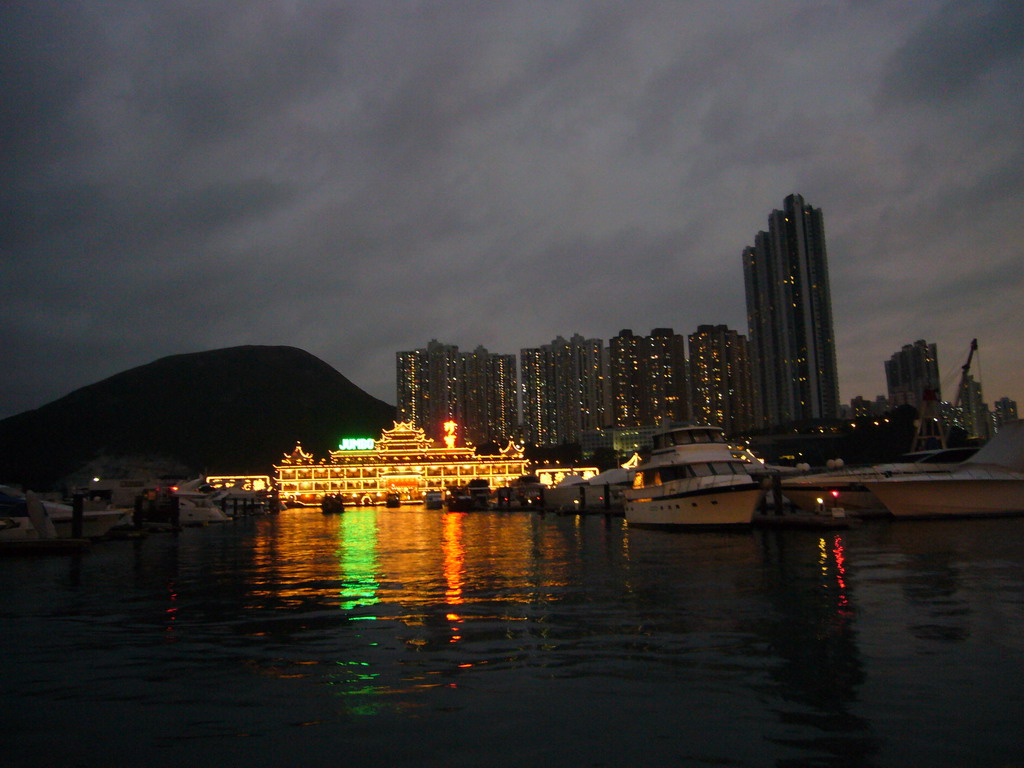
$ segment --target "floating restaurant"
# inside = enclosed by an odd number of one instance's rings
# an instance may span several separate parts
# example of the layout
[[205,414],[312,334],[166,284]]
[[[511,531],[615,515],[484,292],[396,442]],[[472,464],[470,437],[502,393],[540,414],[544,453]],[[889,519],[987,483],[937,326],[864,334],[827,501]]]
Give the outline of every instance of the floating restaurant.
[[456,446],[458,429],[455,422],[446,422],[443,442],[439,443],[425,436],[425,432],[410,422],[395,422],[392,429],[382,431],[380,439],[348,438],[342,440],[337,451],[329,451],[329,458],[316,459],[312,454],[305,452],[299,444],[274,467],[281,501],[305,504],[319,503],[325,496],[340,497],[346,505],[365,506],[385,503],[389,494],[397,494],[402,502],[420,503],[427,492],[465,488],[472,480],[483,480],[492,489],[509,485],[527,472],[527,462],[521,449],[511,442],[496,455],[479,455],[472,445]]

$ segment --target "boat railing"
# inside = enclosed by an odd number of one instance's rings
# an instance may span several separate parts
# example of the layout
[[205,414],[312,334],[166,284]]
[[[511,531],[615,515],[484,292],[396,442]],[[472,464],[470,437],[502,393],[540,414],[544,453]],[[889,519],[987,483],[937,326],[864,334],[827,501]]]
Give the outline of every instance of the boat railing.
[[920,480],[928,480],[932,474],[952,480],[1008,480],[1019,481],[1024,480],[1024,474],[997,465],[959,464],[955,469],[942,472],[938,471],[917,471],[901,473],[884,473],[872,476],[864,476],[864,480],[883,480],[895,477],[906,476],[907,481]]

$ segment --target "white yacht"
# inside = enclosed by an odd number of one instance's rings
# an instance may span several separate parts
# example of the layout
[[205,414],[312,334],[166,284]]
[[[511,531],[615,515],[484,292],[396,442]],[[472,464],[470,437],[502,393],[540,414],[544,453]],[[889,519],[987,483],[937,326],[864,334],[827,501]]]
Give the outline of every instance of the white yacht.
[[180,485],[173,494],[178,498],[179,510],[179,524],[184,525],[204,525],[210,523],[226,522],[230,519],[215,501],[212,488],[207,485],[204,478],[199,478]]
[[[91,506],[87,501],[82,514],[82,537],[92,539],[104,537],[112,528],[118,525],[127,525],[131,523],[132,510],[123,508],[116,508],[105,506]],[[71,537],[73,530],[73,506],[65,503],[42,501],[44,506],[55,528],[58,537]]]
[[636,467],[632,488],[625,491],[625,517],[630,526],[651,527],[726,526],[749,525],[764,493],[760,484],[749,475],[744,452],[730,447],[721,428],[708,426],[669,427],[654,436],[654,447],[650,458]]
[[915,452],[903,455],[897,462],[845,468],[841,464],[826,471],[788,476],[782,479],[782,489],[784,496],[804,512],[813,513],[820,511],[824,500],[855,514],[873,511],[884,510],[884,504],[864,484],[866,480],[909,473],[947,474],[976,452],[977,448],[947,448]]
[[890,511],[896,518],[922,518],[988,516],[1010,514],[1024,514],[1024,421],[1019,420],[1002,426],[996,436],[977,453],[948,472],[938,474],[922,473],[902,474],[865,479],[864,484]]

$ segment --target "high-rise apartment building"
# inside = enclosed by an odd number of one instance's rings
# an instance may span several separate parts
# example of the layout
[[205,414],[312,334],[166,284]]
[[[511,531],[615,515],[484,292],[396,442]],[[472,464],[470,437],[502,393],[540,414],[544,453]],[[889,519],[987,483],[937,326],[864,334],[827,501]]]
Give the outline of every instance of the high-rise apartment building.
[[608,345],[609,367],[609,407],[611,423],[617,427],[637,427],[641,425],[641,392],[643,388],[643,338],[634,334],[631,329],[622,329],[617,336],[611,338]]
[[994,402],[993,410],[996,427],[997,429],[1009,423],[1018,419],[1017,402],[1007,397],[1003,397]]
[[458,347],[431,340],[425,349],[396,353],[397,367],[397,411],[400,420],[411,421],[431,438],[440,439],[443,435],[443,423],[456,417],[456,393],[458,358]]
[[695,422],[723,427],[727,434],[737,434],[750,430],[754,425],[753,389],[747,339],[724,325],[702,325],[689,337],[690,373],[693,415]]
[[462,437],[471,444],[477,445],[490,441],[504,442],[514,436],[517,424],[517,387],[515,355],[490,354],[482,345],[470,353],[460,353],[457,346],[444,344],[432,339],[425,349],[396,353],[398,417],[404,421],[411,421],[431,438],[440,439],[444,436],[444,423],[452,419],[460,425]]
[[687,421],[690,415],[686,337],[676,333],[670,328],[654,328],[648,337],[637,336],[628,328],[608,341],[609,419],[612,425],[619,427],[632,427],[657,424],[666,418],[675,421]]
[[959,412],[954,414],[954,417],[966,431],[969,438],[987,440],[991,438],[994,428],[993,419],[988,407],[984,401],[981,383],[975,380],[972,375],[966,374],[960,383],[959,398]]
[[548,391],[552,388],[548,378],[554,374],[549,363],[549,350],[544,347],[522,349],[520,353],[521,395],[521,419],[520,426],[522,437],[526,442],[536,445],[547,443],[547,437],[552,431],[553,403]]
[[399,421],[408,421],[423,429],[428,422],[427,413],[429,402],[427,354],[425,348],[397,353],[396,357],[397,417]]
[[656,425],[667,419],[676,422],[689,420],[691,415],[686,347],[687,340],[684,335],[674,333],[673,328],[655,328],[646,339],[643,386],[641,394],[641,424]]
[[783,209],[773,211],[768,218],[768,231],[757,232],[754,245],[743,250],[748,329],[757,398],[755,416],[760,426],[776,426],[799,420],[835,418],[839,411],[838,380],[823,215],[821,211],[806,204],[800,195],[794,194],[785,198]]
[[585,339],[576,333],[568,341],[560,336],[547,345],[535,348],[521,350],[523,421],[523,435],[529,441],[540,444],[558,444],[579,442],[583,430],[594,429],[606,425],[606,396],[607,360],[603,343],[600,339]]
[[[485,371],[485,384],[487,392],[485,418],[488,430],[486,437],[487,443],[492,441],[504,444],[517,435],[519,422],[518,387],[517,362],[515,354],[489,354]],[[486,441],[481,437],[480,442]]]
[[922,340],[917,340],[912,344],[904,345],[900,351],[893,354],[884,364],[890,407],[894,408],[904,405],[910,405],[920,412],[926,393],[934,393],[930,397],[936,401],[941,401],[940,382],[936,343],[929,344]]
[[502,443],[514,436],[518,425],[517,382],[515,355],[493,354],[479,345],[472,353],[459,353],[457,360],[455,394],[455,421],[462,425],[464,436],[471,444],[478,445],[492,441]]

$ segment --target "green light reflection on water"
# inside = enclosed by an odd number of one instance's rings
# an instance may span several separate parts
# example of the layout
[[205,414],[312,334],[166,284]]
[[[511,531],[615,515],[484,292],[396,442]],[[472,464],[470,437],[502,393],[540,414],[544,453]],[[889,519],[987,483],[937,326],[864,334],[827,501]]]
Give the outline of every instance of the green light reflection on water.
[[[376,509],[346,511],[340,516],[338,532],[339,537],[337,553],[340,570],[340,608],[347,611],[376,604],[380,601],[377,595],[379,585],[377,581],[377,542]],[[376,616],[353,616],[352,619],[373,620]]]
[[382,711],[383,702],[378,699],[387,692],[383,686],[373,684],[381,675],[376,672],[371,672],[364,669],[353,669],[353,667],[369,667],[369,662],[339,661],[337,665],[340,669],[328,679],[327,684],[337,689],[334,693],[347,699],[346,709],[352,715],[375,715]]
[[[378,567],[376,509],[346,511],[340,516],[338,528],[338,546],[336,551],[339,567],[339,592],[341,599],[339,606],[344,612],[379,604],[377,573]],[[369,661],[338,661],[334,672],[328,676],[327,684],[332,687],[337,695],[345,697],[347,711],[353,715],[371,716],[381,713],[383,706],[382,696],[388,691],[377,683],[381,673],[371,671]],[[374,615],[349,615],[348,620],[376,620]]]

